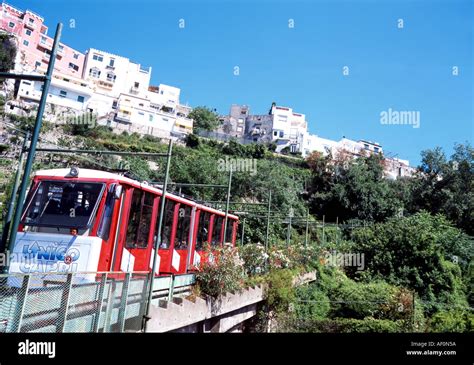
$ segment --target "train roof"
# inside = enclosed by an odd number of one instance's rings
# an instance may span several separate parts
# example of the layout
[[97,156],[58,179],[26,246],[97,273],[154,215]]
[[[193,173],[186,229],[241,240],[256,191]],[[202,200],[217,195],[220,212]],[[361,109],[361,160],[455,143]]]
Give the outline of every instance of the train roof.
[[[153,186],[145,182],[140,182],[119,174],[98,170],[78,168],[79,175],[73,179],[82,179],[112,180],[125,183],[141,189],[159,194],[162,194],[162,189]],[[225,212],[215,209],[205,205],[199,204],[193,201],[168,192],[166,197],[170,197],[174,200],[184,203],[188,205],[195,206],[208,212],[220,214],[225,214]],[[43,177],[64,178],[72,171],[68,168],[63,168],[61,169],[55,169],[39,170],[34,173],[34,176]],[[238,220],[238,216],[229,213],[228,217]]]

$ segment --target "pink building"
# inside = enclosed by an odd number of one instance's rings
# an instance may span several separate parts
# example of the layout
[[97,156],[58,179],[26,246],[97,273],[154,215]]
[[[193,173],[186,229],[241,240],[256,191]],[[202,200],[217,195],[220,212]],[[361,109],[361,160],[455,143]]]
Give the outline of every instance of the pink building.
[[[32,70],[45,71],[49,63],[53,41],[53,38],[47,36],[48,27],[44,26],[44,19],[40,16],[29,10],[23,11],[3,2],[0,17],[0,30],[15,35],[17,40],[18,48],[18,55],[16,67],[17,71],[30,71]],[[85,59],[84,54],[60,43],[55,64],[55,70],[61,73],[81,78]]]

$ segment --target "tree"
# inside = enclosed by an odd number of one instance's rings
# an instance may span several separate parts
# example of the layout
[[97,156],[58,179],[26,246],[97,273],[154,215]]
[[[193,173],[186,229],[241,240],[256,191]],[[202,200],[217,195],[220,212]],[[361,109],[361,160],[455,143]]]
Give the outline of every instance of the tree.
[[17,49],[12,36],[7,34],[3,33],[0,36],[0,72],[7,72],[13,69],[15,64],[15,60]]
[[332,161],[331,156],[324,157],[320,154],[314,153],[306,161],[312,172],[312,180],[310,188],[310,201],[313,212],[321,216],[325,215],[327,220],[336,220],[337,216],[341,222],[351,219],[356,219],[374,221],[382,221],[398,212],[403,203],[395,194],[392,182],[383,177],[382,157],[378,155],[373,155],[366,157],[360,157],[355,160],[342,157],[339,153],[336,160]]
[[421,172],[412,182],[413,186],[412,196],[408,209],[412,212],[416,212],[422,209],[426,210],[432,213],[442,213],[454,222],[458,227],[462,228],[469,234],[474,234],[474,150],[468,143],[464,144],[456,144],[454,153],[448,161],[442,149],[438,147],[432,150],[427,150],[422,152],[422,162],[419,168]]
[[354,230],[351,238],[354,243],[353,252],[363,252],[365,256],[366,270],[360,273],[352,272],[353,276],[358,276],[370,282],[379,279],[384,280],[391,284],[405,287],[416,291],[425,302],[428,310],[440,309],[447,305],[458,306],[467,306],[463,277],[467,279],[467,272],[472,253],[472,239],[457,228],[453,227],[447,219],[441,215],[433,216],[426,212],[421,212],[409,217],[390,219],[386,222]]
[[194,129],[199,131],[200,130],[211,131],[216,129],[219,125],[218,116],[216,112],[207,107],[203,106],[200,106],[195,108],[189,113],[188,117],[194,120]]

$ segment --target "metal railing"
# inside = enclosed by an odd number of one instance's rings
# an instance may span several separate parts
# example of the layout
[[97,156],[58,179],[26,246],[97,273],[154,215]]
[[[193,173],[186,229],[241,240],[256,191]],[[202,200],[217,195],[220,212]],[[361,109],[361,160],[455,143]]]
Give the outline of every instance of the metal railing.
[[[142,330],[143,318],[145,314],[151,275],[147,272],[92,272],[78,273],[54,273],[8,274],[0,275],[0,332],[138,332]],[[154,278],[152,304],[157,304],[158,300],[164,298],[170,300],[175,296],[187,295],[195,281],[193,274]]]

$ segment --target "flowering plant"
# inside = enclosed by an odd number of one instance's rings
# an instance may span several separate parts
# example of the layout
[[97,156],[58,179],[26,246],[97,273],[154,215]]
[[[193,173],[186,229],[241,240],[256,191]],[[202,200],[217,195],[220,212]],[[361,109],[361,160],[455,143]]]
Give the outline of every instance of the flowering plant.
[[276,247],[272,247],[269,252],[269,265],[271,269],[276,269],[289,268],[291,264],[290,258],[289,258],[284,249]]
[[231,247],[225,246],[205,250],[207,254],[203,255],[208,259],[202,261],[197,270],[196,275],[196,279],[202,293],[206,294],[213,297],[218,297],[228,292],[235,291],[242,288],[245,276],[243,266],[243,262],[239,255],[238,250]]
[[245,245],[240,249],[240,253],[244,263],[244,268],[247,275],[251,275],[260,274],[265,271],[266,262],[269,256],[265,251],[265,248],[259,243],[255,244],[249,244]]

